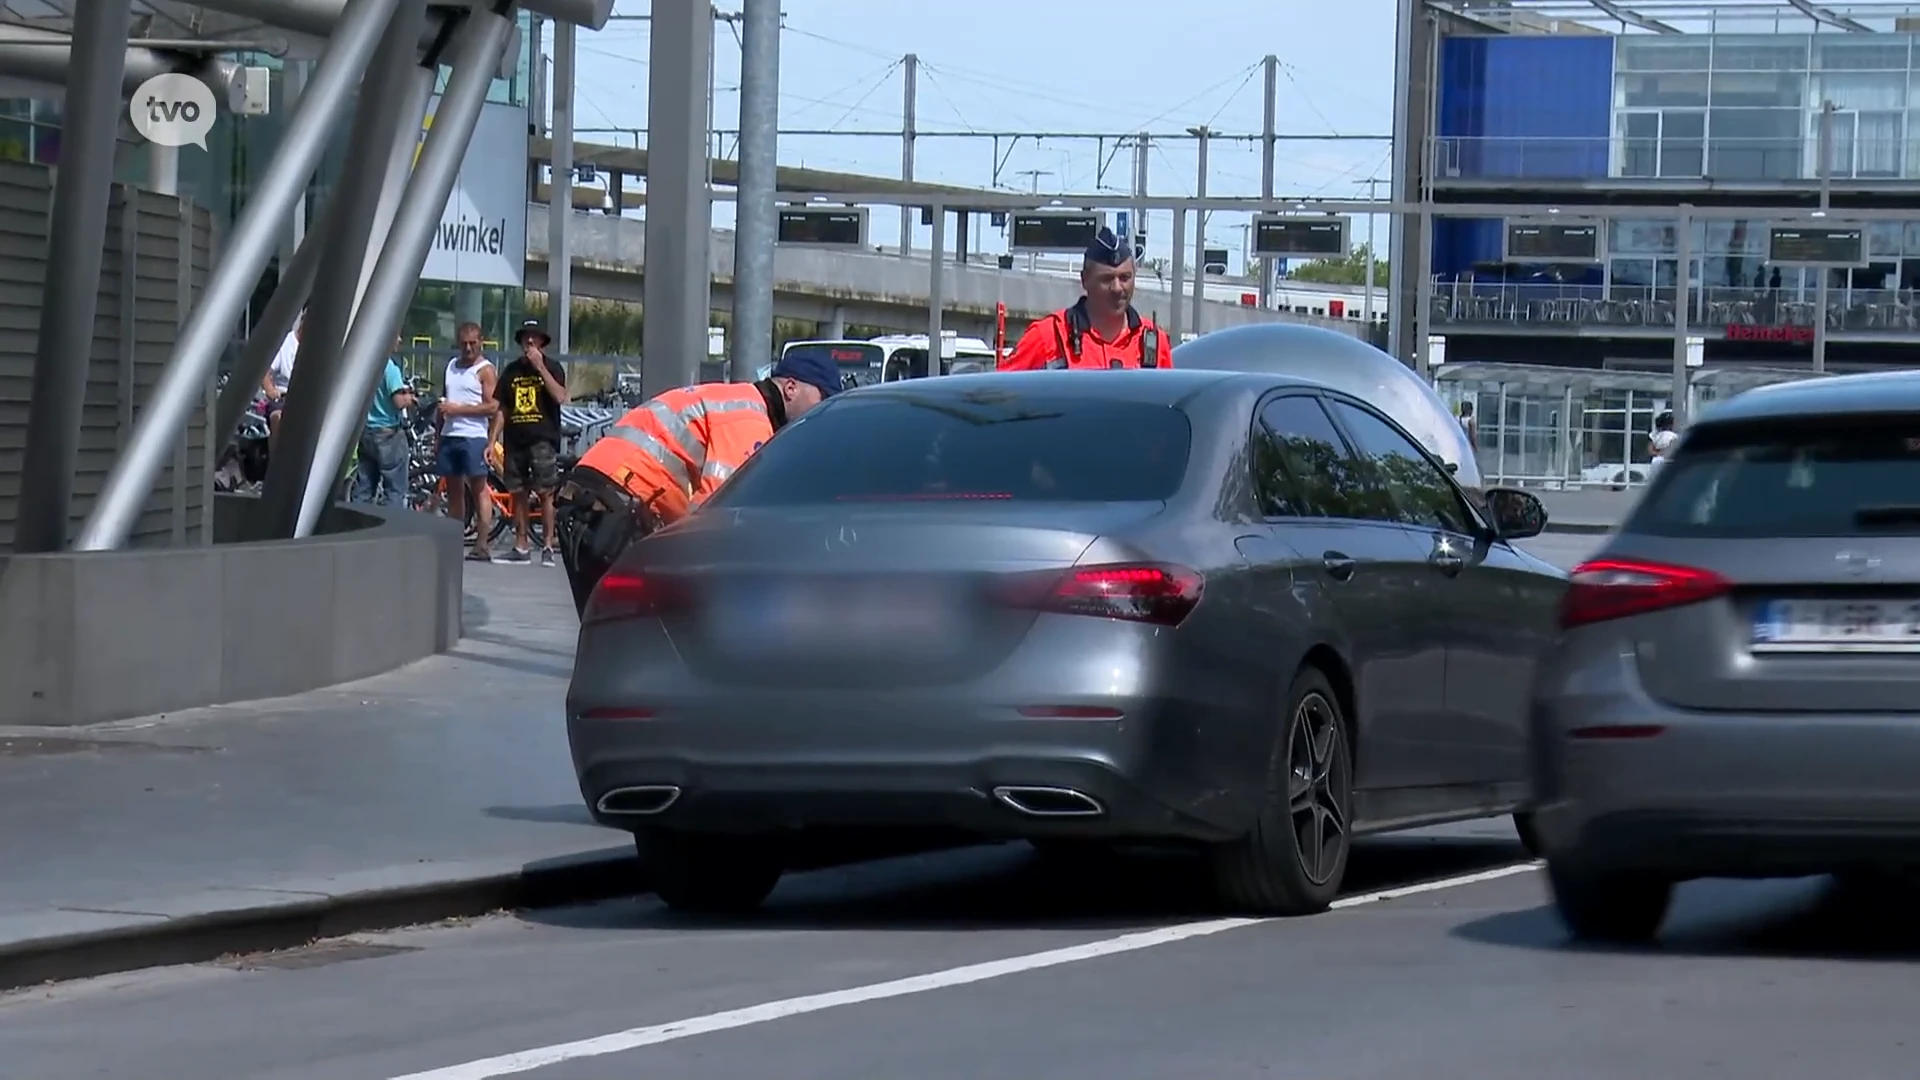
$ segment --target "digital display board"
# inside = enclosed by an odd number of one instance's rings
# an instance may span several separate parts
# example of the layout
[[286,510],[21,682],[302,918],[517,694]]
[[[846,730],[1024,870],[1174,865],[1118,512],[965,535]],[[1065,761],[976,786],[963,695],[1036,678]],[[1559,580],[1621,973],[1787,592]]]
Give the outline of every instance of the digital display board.
[[1767,263],[1776,266],[1829,266],[1851,267],[1865,265],[1866,257],[1863,227],[1857,226],[1792,226],[1769,226]]
[[867,227],[867,211],[860,207],[781,207],[778,212],[778,244],[835,247],[862,247],[866,245]]
[[1011,215],[1009,250],[1016,252],[1057,252],[1081,253],[1092,243],[1103,224],[1103,215],[1090,212],[1017,212]]
[[1600,226],[1593,222],[1551,222],[1510,220],[1505,223],[1505,261],[1519,263],[1600,263]]
[[1229,264],[1229,250],[1223,247],[1208,247],[1203,249],[1203,267],[1205,272],[1218,275],[1223,275],[1227,273]]
[[1348,223],[1345,218],[1330,216],[1291,216],[1259,215],[1254,220],[1254,249],[1257,254],[1284,257],[1339,258],[1348,254],[1347,231]]

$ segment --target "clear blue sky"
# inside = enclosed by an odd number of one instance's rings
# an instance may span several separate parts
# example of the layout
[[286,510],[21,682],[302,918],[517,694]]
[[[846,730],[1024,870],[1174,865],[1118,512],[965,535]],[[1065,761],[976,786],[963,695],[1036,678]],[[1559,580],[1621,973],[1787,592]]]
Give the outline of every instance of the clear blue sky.
[[[1258,133],[1262,119],[1260,59],[1271,52],[1282,61],[1277,128],[1283,133],[1385,135],[1392,129],[1392,0],[1353,0],[1341,4],[1224,2],[971,0],[940,5],[898,0],[784,0],[787,29],[781,41],[781,127],[856,131],[899,130],[903,88],[899,57],[911,51],[920,57],[918,116],[920,130],[1180,131],[1201,123],[1223,132]],[[616,23],[580,38],[577,121],[579,128],[637,128],[646,125],[648,36],[645,22]],[[1279,194],[1362,197],[1366,189],[1355,180],[1388,175],[1386,142],[1282,142],[1276,172]],[[1001,185],[1024,190],[1033,182],[1023,170],[1045,170],[1041,190],[1093,192],[1101,158],[1093,141],[1025,142],[1009,151],[1003,142]],[[898,138],[783,138],[781,163],[898,177],[902,154]],[[919,179],[985,188],[993,177],[991,139],[921,139],[915,154]],[[1210,148],[1209,195],[1257,195],[1260,176],[1259,145],[1218,140]],[[1197,165],[1191,141],[1161,144],[1150,159],[1151,188],[1156,195],[1192,194]],[[722,26],[716,50],[716,127],[736,127],[739,52],[733,36]],[[1208,239],[1239,250],[1243,217],[1214,215]],[[1118,190],[1131,186],[1129,150],[1113,157],[1104,186]],[[876,210],[872,237],[881,244],[897,242],[897,217]],[[646,0],[618,0],[618,14],[645,14]],[[634,142],[631,135],[582,134],[582,141]],[[1154,248],[1166,244],[1169,225],[1154,225]]]

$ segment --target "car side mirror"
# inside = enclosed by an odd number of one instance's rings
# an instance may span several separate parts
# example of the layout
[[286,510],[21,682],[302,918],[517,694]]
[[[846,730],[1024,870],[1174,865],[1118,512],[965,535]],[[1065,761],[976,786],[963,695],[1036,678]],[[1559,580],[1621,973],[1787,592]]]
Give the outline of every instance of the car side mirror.
[[1447,462],[1445,465],[1446,471],[1450,474],[1457,475],[1459,470],[1459,462]]
[[1543,503],[1530,492],[1516,488],[1490,487],[1483,492],[1483,505],[1499,538],[1503,540],[1525,539],[1540,535],[1545,529],[1548,517]]

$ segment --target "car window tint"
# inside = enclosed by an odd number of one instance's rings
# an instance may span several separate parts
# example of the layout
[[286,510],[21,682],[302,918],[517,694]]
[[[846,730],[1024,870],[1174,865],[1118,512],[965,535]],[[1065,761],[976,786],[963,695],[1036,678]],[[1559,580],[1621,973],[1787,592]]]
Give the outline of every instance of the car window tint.
[[1356,444],[1356,451],[1368,463],[1380,488],[1388,493],[1403,524],[1468,533],[1466,513],[1450,480],[1410,439],[1371,412],[1345,402],[1330,403]]
[[1174,496],[1184,479],[1193,432],[1185,414],[1166,405],[1085,397],[1036,397],[1000,390],[968,393],[926,392],[906,383],[871,388],[818,408],[787,428],[754,457],[709,501],[710,506],[745,507],[867,501],[1037,501],[1082,502],[1158,501]]
[[1655,472],[1657,478],[1625,526],[1626,531],[1674,536],[1731,537],[1798,537],[1920,533],[1920,417],[1897,419],[1853,418],[1844,423],[1798,420],[1701,428],[1690,435],[1677,456]]
[[1353,465],[1349,449],[1320,404],[1309,396],[1296,395],[1272,399],[1261,410],[1253,459],[1263,515],[1274,517],[1365,517],[1352,489]]

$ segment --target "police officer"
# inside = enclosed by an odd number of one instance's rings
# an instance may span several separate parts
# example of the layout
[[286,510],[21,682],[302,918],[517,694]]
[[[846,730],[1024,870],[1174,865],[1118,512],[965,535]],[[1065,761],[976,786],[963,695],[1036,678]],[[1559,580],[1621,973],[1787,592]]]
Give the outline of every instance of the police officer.
[[766,378],[752,383],[713,383],[669,390],[627,413],[587,449],[570,473],[558,499],[558,531],[563,562],[580,612],[600,579],[631,543],[688,515],[782,427],[842,388],[842,375],[828,357],[798,352],[776,364]]
[[1084,252],[1080,275],[1084,296],[1077,304],[1032,323],[1009,355],[999,361],[999,370],[1027,370],[1049,368],[1171,368],[1171,347],[1164,334],[1132,307],[1136,269],[1131,245],[1103,227]]

